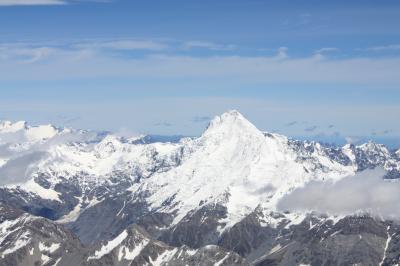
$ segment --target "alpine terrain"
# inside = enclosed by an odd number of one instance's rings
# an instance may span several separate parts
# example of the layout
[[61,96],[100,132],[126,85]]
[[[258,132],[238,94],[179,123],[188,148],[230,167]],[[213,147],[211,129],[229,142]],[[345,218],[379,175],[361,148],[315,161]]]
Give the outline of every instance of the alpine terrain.
[[[384,173],[380,177],[386,186],[397,187],[400,176],[400,150],[394,151],[372,141],[358,146],[350,144],[340,147],[315,142],[294,140],[282,135],[260,131],[237,111],[228,111],[212,120],[199,138],[183,138],[176,142],[157,142],[147,135],[128,138],[109,133],[59,128],[51,125],[31,126],[24,122],[0,121],[0,265],[122,265],[356,265],[398,265],[400,261],[400,224],[395,216],[370,212],[368,208],[348,212],[318,211],[311,207],[295,208],[283,203],[291,195],[316,184],[331,186],[368,171],[373,174]],[[342,198],[338,197],[328,203],[333,205]],[[365,192],[374,186],[365,184]],[[311,196],[305,191],[301,196]]]

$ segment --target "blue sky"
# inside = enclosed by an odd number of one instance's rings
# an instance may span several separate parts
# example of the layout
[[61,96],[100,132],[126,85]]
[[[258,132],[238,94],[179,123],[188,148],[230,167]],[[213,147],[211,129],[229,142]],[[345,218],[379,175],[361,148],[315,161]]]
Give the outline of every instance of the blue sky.
[[203,131],[208,119],[229,109],[238,109],[261,129],[278,132],[292,136],[304,136],[353,141],[362,137],[380,140],[387,139],[399,145],[400,133],[400,3],[396,1],[270,1],[266,0],[174,1],[144,1],[120,0],[98,1],[26,0],[0,0],[0,119],[27,120],[33,123],[51,123],[81,128],[101,129],[137,133],[197,135]]

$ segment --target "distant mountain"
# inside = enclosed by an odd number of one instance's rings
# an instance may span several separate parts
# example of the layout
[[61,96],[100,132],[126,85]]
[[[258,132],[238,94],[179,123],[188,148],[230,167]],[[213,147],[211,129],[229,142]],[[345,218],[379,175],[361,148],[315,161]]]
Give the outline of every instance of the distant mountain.
[[[6,228],[11,223],[21,223],[21,217],[29,217],[50,225],[65,235],[65,243],[58,238],[48,237],[51,243],[73,246],[74,260],[69,254],[59,253],[55,256],[38,248],[32,254],[16,248],[22,243],[16,236],[10,242],[0,237],[0,260],[9,265],[28,265],[36,260],[39,265],[53,265],[58,258],[60,265],[160,265],[285,265],[308,264],[314,265],[385,264],[391,265],[399,262],[398,236],[399,232],[396,221],[386,221],[366,214],[345,216],[282,210],[277,206],[283,197],[312,182],[336,182],[361,171],[378,167],[386,170],[385,179],[395,182],[400,178],[400,151],[392,152],[383,145],[370,142],[360,145],[331,146],[311,141],[297,141],[278,134],[262,132],[236,111],[229,111],[213,119],[200,137],[156,141],[154,137],[144,136],[125,138],[114,135],[45,126],[33,127],[24,122],[4,122],[0,124],[0,200],[6,213],[19,213],[2,220],[0,228]],[[41,240],[29,232],[23,243]],[[40,259],[41,254],[54,259]],[[18,230],[26,230],[22,225]]]

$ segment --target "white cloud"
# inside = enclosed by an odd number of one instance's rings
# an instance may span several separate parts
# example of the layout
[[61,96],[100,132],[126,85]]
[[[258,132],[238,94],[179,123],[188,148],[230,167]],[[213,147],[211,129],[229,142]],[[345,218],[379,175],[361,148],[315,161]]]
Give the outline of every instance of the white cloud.
[[396,44],[392,45],[380,46],[371,47],[364,49],[367,51],[372,51],[376,52],[391,51],[400,50],[400,44]]
[[335,52],[339,51],[339,49],[334,47],[324,47],[326,48],[322,48],[315,51],[316,54],[319,54],[331,52]]
[[288,48],[286,47],[281,47],[278,49],[278,53],[276,57],[274,58],[279,59],[284,59],[288,58],[288,53],[287,55]]
[[95,41],[91,42],[91,41],[75,44],[74,46],[78,48],[91,49],[104,49],[125,50],[148,50],[159,51],[168,48],[168,45],[165,43],[160,41],[146,40],[124,39],[120,40],[102,41]]
[[360,137],[348,136],[346,136],[345,139],[348,144],[356,144],[360,139]]
[[90,2],[107,3],[111,1],[112,0],[0,0],[0,6],[21,6],[50,5],[62,5],[74,2]]
[[53,54],[57,54],[59,52],[58,49],[52,47],[42,46],[34,47],[30,46],[26,46],[22,44],[4,44],[0,46],[0,60],[8,60],[15,61],[15,63],[32,63],[43,60],[43,59],[47,58]]
[[397,207],[400,200],[400,182],[396,181],[391,181],[382,179],[385,173],[384,169],[375,169],[361,172],[353,176],[347,177],[334,183],[329,181],[316,181],[308,183],[305,187],[297,189],[280,201],[278,206],[281,210],[304,211],[314,211],[318,213],[337,215],[348,215],[358,213],[369,213],[375,216],[382,217],[388,219],[400,219],[400,209]]
[[200,41],[191,41],[183,43],[182,48],[187,50],[199,48],[204,49],[219,51],[231,51],[236,49],[236,46],[231,44],[227,45],[217,44],[212,42]]
[[0,0],[0,6],[13,6],[32,5],[61,5],[66,3],[65,1],[61,0]]

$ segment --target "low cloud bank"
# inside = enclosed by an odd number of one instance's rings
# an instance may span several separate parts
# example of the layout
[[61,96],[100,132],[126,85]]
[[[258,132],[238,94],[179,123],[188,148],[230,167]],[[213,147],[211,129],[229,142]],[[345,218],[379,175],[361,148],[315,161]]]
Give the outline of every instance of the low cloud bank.
[[9,161],[2,167],[0,167],[0,185],[4,185],[24,182],[28,180],[32,170],[32,166],[46,156],[46,152],[35,151],[30,153],[24,154]]
[[373,170],[367,170],[345,178],[336,182],[326,182],[315,181],[308,183],[305,187],[294,190],[292,193],[286,196],[279,202],[278,207],[281,211],[314,211],[318,213],[336,215],[346,215],[358,213],[368,213],[374,216],[381,217],[385,219],[400,219],[400,182],[394,181],[384,180],[385,171],[379,167]]
[[[25,182],[31,178],[31,175],[36,169],[37,164],[42,160],[47,158],[49,150],[53,147],[60,145],[76,142],[88,142],[94,140],[98,137],[94,132],[73,132],[55,135],[55,136],[45,141],[38,141],[34,143],[30,143],[25,134],[25,131],[16,131],[18,132],[4,133],[0,134],[0,161],[6,159],[6,162],[0,166],[0,186],[21,183]],[[17,148],[21,146],[26,148]]]

